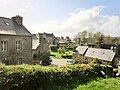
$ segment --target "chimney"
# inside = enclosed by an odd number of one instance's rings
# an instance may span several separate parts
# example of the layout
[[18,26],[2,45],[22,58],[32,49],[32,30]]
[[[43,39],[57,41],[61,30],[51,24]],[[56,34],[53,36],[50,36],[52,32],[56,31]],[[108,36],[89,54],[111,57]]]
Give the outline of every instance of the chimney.
[[18,23],[20,25],[22,25],[23,19],[24,18],[18,15],[15,16],[11,18]]

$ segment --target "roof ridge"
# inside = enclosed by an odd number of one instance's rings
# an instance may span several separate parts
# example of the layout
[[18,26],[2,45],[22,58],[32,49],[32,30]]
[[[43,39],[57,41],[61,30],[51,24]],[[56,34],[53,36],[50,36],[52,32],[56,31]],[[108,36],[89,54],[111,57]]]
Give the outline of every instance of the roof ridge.
[[3,17],[0,16],[0,18],[9,19],[11,20],[11,18]]

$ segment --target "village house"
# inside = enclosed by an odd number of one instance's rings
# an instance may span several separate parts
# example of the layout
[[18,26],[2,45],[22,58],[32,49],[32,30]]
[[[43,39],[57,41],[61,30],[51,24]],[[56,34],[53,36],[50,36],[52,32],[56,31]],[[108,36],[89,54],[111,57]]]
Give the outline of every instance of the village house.
[[76,49],[77,53],[76,51],[75,54],[73,56],[81,63],[88,63],[94,59],[94,58],[98,58],[97,59],[102,61],[103,62],[111,65],[115,67],[118,67],[116,66],[120,65],[120,59],[118,54],[117,56],[117,52],[116,48],[112,49],[108,49],[96,48],[91,48],[87,46],[78,46]]
[[88,46],[79,46],[76,48],[76,52],[73,53],[73,59],[75,59],[80,63],[84,63],[84,59],[85,57],[84,56],[88,48]]
[[48,52],[49,54],[49,49],[50,51],[48,43],[46,42],[45,38],[39,36],[39,34],[33,34],[32,37],[32,50],[33,50],[32,54],[34,55],[35,53],[36,57],[35,59],[40,59],[40,57],[39,56],[44,53],[46,53],[45,56],[47,53]]
[[60,41],[58,43],[59,47],[66,47],[71,44],[72,44],[71,39],[67,36],[66,38],[62,37],[58,37],[58,41]]
[[10,18],[0,17],[0,62],[10,65],[11,64],[15,64],[13,65],[19,64],[17,65],[25,63],[26,64],[30,64],[32,60],[32,36],[31,34],[26,28],[23,24],[23,18],[19,16],[17,16]]
[[46,32],[42,33],[38,33],[40,38],[44,38],[49,45],[57,45],[58,43],[58,39],[54,36],[53,32],[52,34],[48,33],[44,33]]

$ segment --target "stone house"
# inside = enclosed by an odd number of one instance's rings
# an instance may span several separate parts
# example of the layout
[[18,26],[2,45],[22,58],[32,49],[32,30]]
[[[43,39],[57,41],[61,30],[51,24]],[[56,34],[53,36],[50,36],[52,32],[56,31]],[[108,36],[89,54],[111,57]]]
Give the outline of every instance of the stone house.
[[39,55],[44,54],[42,53],[46,53],[45,56],[47,53],[48,52],[49,54],[49,49],[50,51],[48,43],[46,42],[45,38],[39,36],[39,34],[33,34],[32,37],[32,43],[33,41],[32,46],[33,54],[34,54],[38,55],[36,57],[36,59],[40,59]]
[[[108,49],[95,48],[91,48],[86,46],[79,46],[76,48],[77,52],[75,53],[76,57],[80,57],[76,59],[81,63],[88,63],[95,58],[96,58],[107,64],[111,64],[112,66],[117,67],[119,64],[120,66],[120,58],[117,56],[116,51]],[[86,47],[88,49],[85,49]],[[83,47],[84,49],[82,49]]]
[[59,40],[58,45],[60,47],[65,47],[65,48],[69,47],[73,47],[73,43],[69,37],[67,36],[66,38],[62,37],[58,37],[58,42]]
[[54,36],[53,32],[52,34],[48,33],[44,33],[46,32],[42,33],[37,33],[39,34],[39,38],[44,38],[49,45],[53,44],[51,45],[57,45],[58,43],[58,39]]
[[11,64],[15,64],[13,65],[20,64],[24,64],[22,63],[29,64],[30,64],[32,59],[32,38],[31,34],[26,28],[23,24],[23,18],[19,16],[17,16],[10,18],[0,17],[0,62],[5,63],[10,65]]
[[116,65],[113,65],[113,64],[115,60],[115,55],[116,53],[112,50],[107,49],[93,48],[88,48],[88,49],[85,55],[86,59],[86,62],[90,62],[93,58],[96,58],[102,61],[104,61],[105,64],[105,62],[114,66]]
[[88,46],[78,46],[75,51],[77,51],[73,53],[73,59],[77,59],[75,60],[78,61],[80,63],[84,63],[84,59],[85,57],[84,56],[88,48]]

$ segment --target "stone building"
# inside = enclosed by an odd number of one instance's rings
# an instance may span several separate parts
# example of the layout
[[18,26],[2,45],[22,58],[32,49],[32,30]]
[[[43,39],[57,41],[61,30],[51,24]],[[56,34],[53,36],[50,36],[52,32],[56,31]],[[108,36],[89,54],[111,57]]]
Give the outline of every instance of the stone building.
[[0,62],[10,65],[11,64],[21,64],[25,63],[26,64],[30,64],[32,59],[32,38],[31,33],[27,30],[23,24],[23,18],[19,16],[17,16],[10,18],[0,17]]
[[39,34],[39,38],[44,38],[49,45],[53,44],[51,45],[57,45],[58,44],[58,40],[57,39],[54,35],[55,34],[51,33],[53,34],[47,33],[43,32],[45,33],[37,33]]
[[113,64],[118,60],[114,59],[117,57],[115,57],[116,53],[112,50],[107,49],[93,48],[88,48],[88,49],[85,55],[87,63],[88,62],[90,62],[93,58],[97,58],[99,60],[104,61],[104,63],[110,64],[114,66],[118,65],[116,64],[117,65]]
[[103,63],[113,65],[111,66],[118,67],[116,66],[120,65],[120,58],[118,54],[117,55],[117,50],[113,49],[114,50],[107,49],[97,48],[93,48],[86,46],[78,46],[76,49],[77,53],[76,51],[75,54],[72,56],[74,57],[78,60],[76,61],[79,61],[79,63],[88,63],[94,59],[97,58],[97,59],[102,61]]
[[75,60],[80,63],[84,63],[84,59],[85,57],[84,56],[88,48],[88,46],[78,46],[75,51],[77,51],[73,53],[73,59],[77,59]]
[[32,46],[33,54],[40,55],[41,53],[48,52],[50,50],[49,47],[48,43],[46,42],[45,38],[39,38],[39,34],[33,34],[32,37],[32,43],[33,41]]

